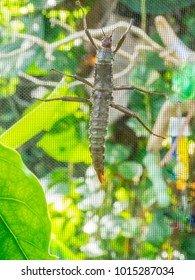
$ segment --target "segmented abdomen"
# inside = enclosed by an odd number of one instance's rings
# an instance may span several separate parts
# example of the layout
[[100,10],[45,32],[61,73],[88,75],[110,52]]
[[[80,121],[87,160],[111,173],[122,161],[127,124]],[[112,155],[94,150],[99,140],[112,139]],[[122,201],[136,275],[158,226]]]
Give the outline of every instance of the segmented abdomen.
[[89,138],[90,146],[90,150],[92,158],[93,165],[98,175],[100,182],[102,182],[102,178],[104,173],[104,165],[105,139],[107,132],[108,121],[109,115],[109,106],[113,99],[112,94],[112,63],[98,63],[95,68],[95,77],[94,90],[91,98],[92,108],[90,118]]

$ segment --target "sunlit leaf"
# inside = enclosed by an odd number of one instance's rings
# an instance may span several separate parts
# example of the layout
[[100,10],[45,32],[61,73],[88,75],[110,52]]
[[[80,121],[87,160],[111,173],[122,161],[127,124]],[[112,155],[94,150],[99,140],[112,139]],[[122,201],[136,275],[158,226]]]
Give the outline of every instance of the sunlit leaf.
[[124,188],[123,187],[119,188],[115,193],[115,197],[118,199],[116,200],[123,201],[127,201],[129,197],[128,191]]
[[[70,162],[80,162],[91,163],[91,157],[89,153],[88,135],[87,131],[80,132],[79,126],[81,123],[73,116],[58,120],[47,134],[46,133],[38,143],[38,146],[45,150],[48,154],[54,158],[59,161]],[[84,133],[86,136],[82,137],[81,133]]]
[[10,95],[12,95],[16,92],[16,88],[19,82],[19,78],[13,77],[15,78],[6,79],[4,78],[0,78],[0,95],[4,97],[6,97]]
[[36,178],[27,168],[23,163],[18,153],[1,145],[0,148],[0,163],[1,167],[0,172],[0,239],[1,246],[0,255],[0,260],[10,259],[14,260],[19,259],[52,259],[53,257],[49,255],[48,250],[51,230],[50,222],[47,211],[47,206],[42,187]]
[[[2,134],[0,138],[0,142],[4,144],[13,148],[16,148],[20,146],[43,130],[49,130],[52,126],[55,121],[61,117],[69,115],[77,110],[79,104],[75,102],[70,102],[67,107],[67,102],[54,101],[52,102],[37,102],[38,105],[31,111],[23,117],[11,127],[3,134]],[[74,96],[66,89],[63,79],[59,84],[54,90],[47,98],[51,98],[69,95],[70,96]]]

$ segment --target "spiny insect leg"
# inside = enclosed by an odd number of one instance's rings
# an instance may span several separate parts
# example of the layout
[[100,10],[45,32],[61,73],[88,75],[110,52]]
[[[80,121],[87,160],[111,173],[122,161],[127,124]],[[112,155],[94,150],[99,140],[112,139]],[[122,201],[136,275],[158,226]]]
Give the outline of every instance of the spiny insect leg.
[[83,16],[83,22],[84,30],[87,36],[92,44],[95,48],[97,51],[98,49],[98,48],[93,39],[89,31],[87,26],[86,17],[82,6],[80,2],[81,1],[76,1],[76,4],[81,8]]
[[81,98],[66,96],[62,96],[62,97],[47,99],[32,98],[34,99],[45,102],[51,101],[62,100],[60,101],[65,101],[80,102],[90,102],[90,100],[85,98]]
[[161,95],[159,96],[169,97],[166,95],[168,94],[162,93],[147,91],[143,89],[133,86],[127,85],[122,85],[124,86],[114,87],[113,90],[133,90],[135,89],[141,92],[148,94]]
[[76,80],[80,81],[85,84],[86,84],[91,87],[93,87],[93,86],[89,81],[82,77],[78,76],[75,74],[67,74],[54,68],[50,69],[50,71],[52,71],[56,72],[65,76],[74,78]]
[[123,35],[121,37],[118,42],[116,47],[113,52],[114,54],[119,50],[123,43],[125,39],[127,34],[131,28],[133,24],[133,18],[132,20],[131,18],[130,23],[127,29]]
[[112,102],[110,106],[116,109],[117,109],[122,112],[129,116],[130,116],[137,119],[146,130],[151,134],[158,137],[165,139],[165,137],[160,135],[158,135],[152,132],[145,124],[138,116],[137,114],[129,109],[122,106],[116,104]]

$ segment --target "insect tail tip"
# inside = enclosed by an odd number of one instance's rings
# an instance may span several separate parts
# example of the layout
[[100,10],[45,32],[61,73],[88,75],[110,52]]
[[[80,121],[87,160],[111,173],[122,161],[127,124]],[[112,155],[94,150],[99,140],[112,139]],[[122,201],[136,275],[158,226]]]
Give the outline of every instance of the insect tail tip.
[[100,183],[102,183],[104,174],[105,173],[101,172],[98,174],[98,176]]

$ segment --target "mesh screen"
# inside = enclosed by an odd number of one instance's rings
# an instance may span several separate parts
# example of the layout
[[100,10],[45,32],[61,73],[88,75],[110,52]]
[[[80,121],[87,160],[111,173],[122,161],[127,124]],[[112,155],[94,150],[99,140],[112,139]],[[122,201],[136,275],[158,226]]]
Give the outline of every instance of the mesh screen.
[[[195,67],[194,38],[194,0],[134,1],[82,1],[83,8],[68,0],[54,1],[43,1],[19,1],[11,3],[4,1],[4,8],[1,12],[0,79],[1,143],[9,148],[16,149],[28,169],[23,169],[18,162],[14,164],[14,155],[1,153],[1,185],[6,194],[10,187],[17,199],[24,192],[28,204],[32,197],[37,209],[30,219],[16,204],[16,210],[9,205],[0,207],[2,214],[8,217],[7,207],[16,213],[29,236],[32,230],[31,226],[38,229],[41,225],[35,222],[38,213],[46,219],[48,211],[51,223],[51,232],[48,219],[48,240],[49,251],[61,259],[195,259],[195,215],[194,132],[194,103],[195,91],[194,80]],[[101,39],[112,35],[113,51],[129,26],[130,19],[134,20],[133,25],[127,33],[124,42],[112,59],[108,56],[103,61],[97,60],[96,50],[84,33],[82,8],[85,14],[88,28],[97,48],[102,48]],[[104,157],[98,141],[93,145],[99,152],[94,152],[97,162],[95,172],[89,148],[89,128],[90,116],[95,110],[100,112],[100,124],[94,116],[94,133],[102,140],[101,133],[107,129]],[[42,187],[45,193],[42,199],[33,190],[33,180],[27,184],[19,172],[29,173],[29,169],[40,181],[39,191]],[[7,256],[2,246],[1,259],[20,259],[17,246],[12,255]],[[111,106],[106,105],[105,96],[112,93],[114,97]],[[104,160],[104,174],[102,184],[98,178],[102,172],[99,168]],[[102,70],[109,63],[113,64],[113,73]],[[94,75],[95,63],[101,63],[100,71]],[[35,99],[51,99],[58,98],[59,100],[45,102]],[[43,259],[48,257],[38,254],[31,258]],[[95,100],[90,97],[99,91],[99,97]],[[109,109],[109,124],[106,125],[106,114]],[[17,166],[16,171],[12,171],[12,165]],[[47,202],[47,210],[43,213],[46,204],[44,196]],[[34,233],[40,239],[38,231]],[[0,231],[0,241],[3,236]]]

